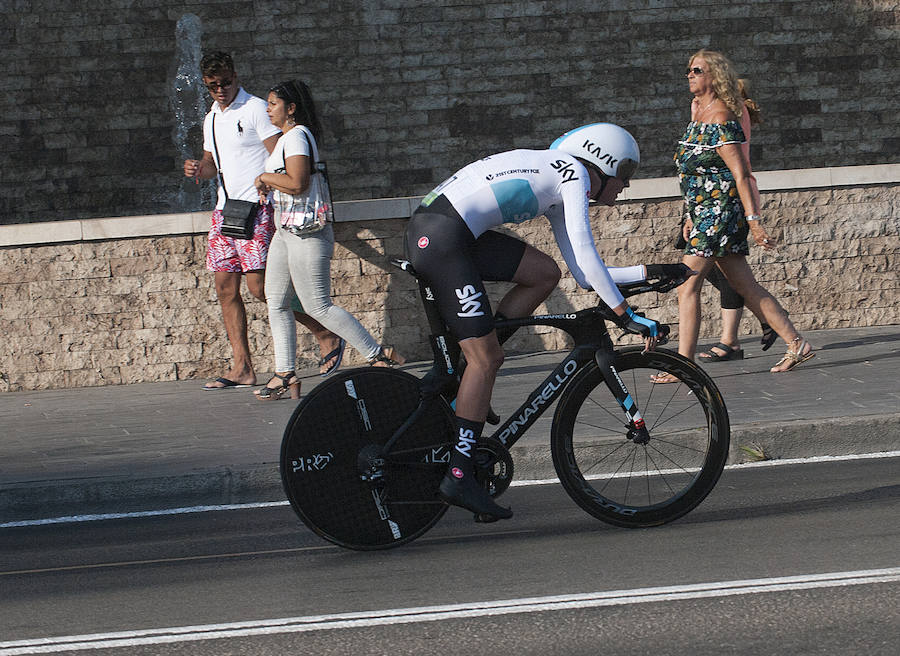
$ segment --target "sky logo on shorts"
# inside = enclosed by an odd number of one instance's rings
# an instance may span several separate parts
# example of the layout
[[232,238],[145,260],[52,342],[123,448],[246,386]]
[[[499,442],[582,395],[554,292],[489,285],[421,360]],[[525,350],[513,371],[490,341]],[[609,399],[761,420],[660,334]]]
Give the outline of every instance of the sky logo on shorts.
[[484,316],[484,312],[481,309],[481,303],[478,299],[482,296],[482,292],[477,292],[473,285],[467,285],[460,289],[456,289],[455,292],[458,298],[458,301],[461,306],[462,312],[457,313],[458,317],[467,318]]
[[418,241],[417,244],[420,249],[425,249],[429,244],[429,238],[426,236],[421,236]]

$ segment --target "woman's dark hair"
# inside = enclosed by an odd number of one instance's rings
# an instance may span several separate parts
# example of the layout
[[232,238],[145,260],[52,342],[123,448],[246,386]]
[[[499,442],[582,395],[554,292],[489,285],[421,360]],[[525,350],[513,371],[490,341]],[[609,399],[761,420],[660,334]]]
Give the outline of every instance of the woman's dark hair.
[[291,80],[278,84],[269,91],[288,104],[294,103],[297,109],[289,116],[298,124],[306,126],[312,133],[316,141],[320,143],[321,127],[311,93],[307,85],[299,80]]

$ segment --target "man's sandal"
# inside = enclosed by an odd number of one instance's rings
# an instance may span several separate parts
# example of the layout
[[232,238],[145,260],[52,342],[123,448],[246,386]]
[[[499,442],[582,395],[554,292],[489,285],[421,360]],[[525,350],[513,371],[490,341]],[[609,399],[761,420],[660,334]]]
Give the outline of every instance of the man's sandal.
[[276,379],[282,381],[277,385],[271,388],[268,384],[262,388],[254,391],[254,395],[261,401],[277,400],[281,398],[289,392],[290,398],[295,400],[300,398],[300,391],[301,383],[300,379],[296,376],[294,371],[289,371],[284,374],[274,373],[273,377],[269,382]]
[[650,376],[650,381],[655,384],[663,384],[680,383],[681,381],[679,378],[670,373],[666,372],[659,372]]
[[[719,342],[698,355],[702,361],[710,362],[714,362],[734,360],[739,360],[744,358],[744,351],[742,348],[734,349],[733,347],[722,342]],[[724,355],[717,354],[712,349],[716,348],[724,352]]]
[[[801,364],[816,356],[810,345],[810,351],[804,353],[805,346],[809,346],[807,341],[797,337],[790,344],[785,354],[774,367],[769,370],[773,373],[783,373],[791,370]],[[790,346],[798,342],[800,342],[796,350],[792,350]],[[777,368],[788,362],[787,368],[781,370]]]
[[373,366],[390,367],[400,366],[406,362],[405,358],[399,354],[395,348],[391,346],[381,346],[377,355],[369,360],[369,364]]

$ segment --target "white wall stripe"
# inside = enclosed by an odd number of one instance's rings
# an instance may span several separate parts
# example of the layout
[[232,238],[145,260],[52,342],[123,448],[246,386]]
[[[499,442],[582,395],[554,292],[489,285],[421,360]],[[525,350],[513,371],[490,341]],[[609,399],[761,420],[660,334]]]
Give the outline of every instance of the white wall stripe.
[[[141,216],[115,217],[9,225],[0,225],[0,247],[27,245],[185,234],[202,234],[209,230],[209,211]],[[755,171],[762,192],[876,184],[891,184],[900,182],[900,164],[878,164],[872,165],[767,171]],[[422,197],[409,197],[339,201],[335,203],[336,222],[348,222],[363,220],[409,219]],[[673,177],[636,179],[619,199],[625,201],[679,198],[680,194],[677,178]]]
[[547,596],[457,604],[282,618],[265,620],[65,636],[0,642],[0,656],[7,656],[135,646],[315,631],[335,630],[525,613],[561,611],[654,602],[661,602],[885,583],[900,581],[900,567],[879,569],[742,580],[597,592],[584,594]]

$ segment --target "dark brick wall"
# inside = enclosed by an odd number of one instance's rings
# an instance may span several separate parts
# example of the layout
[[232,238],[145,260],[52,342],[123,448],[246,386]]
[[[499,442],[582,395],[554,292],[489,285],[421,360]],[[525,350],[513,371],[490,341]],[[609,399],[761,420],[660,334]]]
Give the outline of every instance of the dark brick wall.
[[643,149],[642,177],[672,175],[672,147],[688,119],[689,98],[682,72],[689,54],[702,46],[725,50],[752,81],[766,121],[754,134],[753,163],[757,171],[900,162],[895,92],[900,85],[899,4],[888,0],[618,0],[488,1],[460,0],[220,1],[118,0],[62,2],[58,0],[5,0],[0,6],[3,69],[0,73],[0,224],[170,212],[209,206],[209,188],[190,185],[179,173],[184,148],[198,152],[197,124],[178,133],[176,109],[195,117],[190,95],[173,93],[186,39],[176,40],[176,23],[189,13],[199,17],[202,50],[231,50],[246,88],[259,95],[282,78],[303,77],[313,88],[326,129],[324,144],[337,200],[422,194],[457,167],[486,154],[513,147],[542,147],[568,128],[598,119],[617,122],[633,130]]

